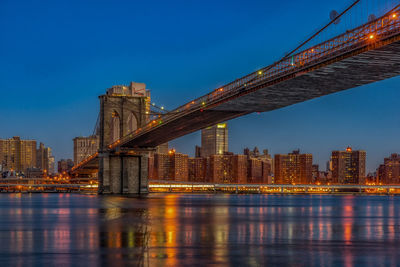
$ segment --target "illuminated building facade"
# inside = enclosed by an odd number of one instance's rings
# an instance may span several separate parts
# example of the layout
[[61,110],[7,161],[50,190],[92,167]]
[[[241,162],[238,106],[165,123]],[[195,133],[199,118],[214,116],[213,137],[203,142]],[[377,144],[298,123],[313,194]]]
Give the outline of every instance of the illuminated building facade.
[[332,164],[332,182],[338,184],[359,184],[364,182],[366,171],[366,152],[361,150],[355,151],[352,150],[350,146],[344,151],[332,151],[332,158],[331,156]]
[[20,137],[14,137],[10,139],[0,140],[0,163],[2,166],[3,171],[7,171],[12,170],[19,172],[26,172],[26,169],[36,167],[36,146],[37,144],[35,140],[21,140]]
[[380,165],[377,171],[377,174],[378,182],[384,184],[400,184],[400,155],[398,154],[393,154],[389,157],[384,159],[384,164]]
[[201,157],[205,158],[214,155],[222,155],[226,152],[228,152],[228,129],[226,123],[221,123],[216,125],[206,128],[201,131]]
[[91,155],[95,154],[99,149],[99,136],[93,135],[94,136],[84,137],[77,137],[73,139],[74,149],[74,164],[76,165]]
[[299,149],[288,154],[276,154],[274,159],[275,171],[275,184],[308,184],[312,182],[312,154],[300,154]]
[[153,159],[149,159],[149,173],[150,179],[157,180],[185,181],[188,181],[188,155],[177,153],[173,150],[169,150],[168,154],[155,153]]
[[169,156],[170,163],[169,176],[172,180],[177,181],[188,181],[188,155],[177,153],[174,151],[170,151]]
[[247,183],[247,157],[244,155],[235,155],[232,153],[226,153],[223,155],[214,155],[210,156],[207,160],[207,177],[208,182],[219,183]]
[[207,177],[209,178],[210,182],[217,183],[233,183],[232,170],[231,157],[232,159],[231,155],[212,155],[208,158],[208,162]]
[[207,159],[198,157],[194,158],[189,158],[188,161],[188,181],[195,182],[206,182],[207,166]]

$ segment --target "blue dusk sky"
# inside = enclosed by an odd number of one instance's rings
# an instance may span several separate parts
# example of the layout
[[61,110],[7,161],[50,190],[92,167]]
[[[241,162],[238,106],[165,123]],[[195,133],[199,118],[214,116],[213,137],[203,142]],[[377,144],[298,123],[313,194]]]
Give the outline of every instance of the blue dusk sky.
[[[98,95],[103,94],[107,88],[117,84],[127,84],[131,81],[144,82],[151,91],[153,102],[171,109],[224,84],[274,62],[296,46],[319,27],[329,21],[329,12],[333,9],[342,10],[350,0],[324,1],[309,0],[295,1],[195,1],[185,0],[180,1],[58,0],[0,0],[0,89],[1,93],[0,118],[0,139],[15,136],[37,140],[52,148],[57,160],[72,157],[73,151],[72,139],[76,136],[88,135],[92,133],[99,109]],[[241,153],[244,147],[268,148],[272,154],[289,152],[295,149],[314,154],[314,160],[323,170],[332,150],[343,149],[349,145],[356,149],[367,150],[367,171],[374,171],[383,158],[394,152],[400,152],[399,131],[400,127],[399,90],[399,77],[388,80],[334,94],[263,114],[254,114],[229,121],[229,147],[232,152]],[[196,144],[200,144],[200,133],[196,132],[171,142],[178,151],[192,155]]]

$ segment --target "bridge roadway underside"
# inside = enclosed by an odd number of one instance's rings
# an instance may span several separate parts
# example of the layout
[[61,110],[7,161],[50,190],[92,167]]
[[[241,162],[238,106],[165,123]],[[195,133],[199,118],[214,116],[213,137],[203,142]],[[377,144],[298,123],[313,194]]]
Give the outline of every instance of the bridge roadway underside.
[[187,134],[215,124],[254,112],[266,112],[315,98],[393,77],[400,74],[400,36],[394,36],[389,40],[381,41],[357,50],[340,54],[312,66],[308,66],[295,72],[263,84],[256,84],[244,91],[232,96],[202,110],[197,110],[161,125],[146,133],[135,137],[120,146],[129,148],[142,147],[153,147]]

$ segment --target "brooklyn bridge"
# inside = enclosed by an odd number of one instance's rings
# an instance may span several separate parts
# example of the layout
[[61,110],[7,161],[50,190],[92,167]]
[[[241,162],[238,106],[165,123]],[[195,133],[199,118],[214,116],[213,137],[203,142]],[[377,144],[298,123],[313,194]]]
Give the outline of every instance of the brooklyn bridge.
[[146,89],[144,84],[133,83],[129,86],[115,86],[99,97],[100,106],[98,131],[100,136],[100,148],[98,152],[88,157],[72,169],[71,174],[77,176],[97,173],[99,180],[99,193],[120,193],[139,194],[148,192],[148,157],[157,146],[182,136],[216,124],[255,112],[266,112],[337,92],[391,78],[400,74],[400,4],[394,5],[380,14],[369,16],[367,21],[329,38],[314,43],[325,32],[347,17],[353,16],[352,12],[360,1],[356,1],[342,12],[335,14],[331,21],[295,49],[276,62],[218,88],[175,109],[167,112],[160,108],[156,114],[150,100],[150,94]]

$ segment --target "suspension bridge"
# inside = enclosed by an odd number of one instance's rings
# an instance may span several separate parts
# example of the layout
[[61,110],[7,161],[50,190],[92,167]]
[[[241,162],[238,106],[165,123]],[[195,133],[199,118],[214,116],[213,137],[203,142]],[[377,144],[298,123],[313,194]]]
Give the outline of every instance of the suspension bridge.
[[[278,61],[216,89],[173,110],[166,112],[162,109],[155,117],[136,115],[136,129],[124,127],[123,116],[118,114],[121,125],[118,129],[119,136],[113,139],[109,139],[111,117],[116,117],[112,110],[120,109],[123,115],[126,109],[122,105],[110,107],[110,99],[122,98],[129,102],[129,96],[110,94],[101,97],[100,120],[100,152],[91,155],[73,168],[71,173],[99,172],[99,191],[115,193],[134,192],[139,193],[146,191],[147,185],[146,158],[147,152],[159,145],[182,136],[215,124],[255,112],[266,112],[326,95],[394,77],[400,74],[400,3],[396,1],[377,1],[374,7],[370,6],[370,1],[359,0],[352,3],[341,12],[334,12],[330,22],[325,25],[314,34]],[[141,112],[149,116],[149,105],[144,104]],[[149,100],[143,95],[143,103]]]

